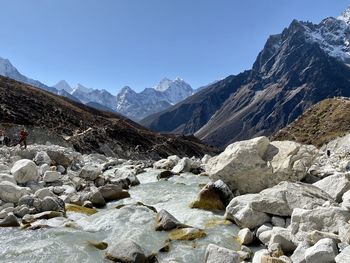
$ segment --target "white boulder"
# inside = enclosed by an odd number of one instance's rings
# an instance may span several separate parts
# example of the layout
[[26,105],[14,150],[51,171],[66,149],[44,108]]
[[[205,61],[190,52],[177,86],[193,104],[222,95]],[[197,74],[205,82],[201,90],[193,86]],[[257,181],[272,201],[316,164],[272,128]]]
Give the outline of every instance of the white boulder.
[[240,257],[238,253],[232,250],[218,246],[213,244],[209,244],[206,250],[205,255],[205,263],[239,263],[240,261]]
[[13,183],[7,181],[3,181],[1,182],[0,183],[0,199],[5,202],[10,203],[16,203],[16,205],[21,197],[30,193],[30,189],[26,187],[21,187]]
[[236,142],[228,146],[223,153],[215,157],[211,158],[206,166],[208,174],[212,180],[222,179],[232,190],[238,190],[241,194],[246,193],[256,193],[262,190],[273,186],[283,181],[297,181],[304,178],[311,164],[313,159],[318,150],[313,146],[307,146],[294,142],[288,141],[274,142],[270,142],[267,137],[260,137],[249,140]]
[[50,165],[52,161],[51,160],[51,159],[48,154],[44,151],[38,151],[33,160],[38,166],[40,166],[44,164]]
[[32,161],[27,159],[23,159],[18,161],[12,166],[11,173],[14,177],[17,183],[23,184],[28,182],[29,181],[34,181],[38,180],[39,175],[38,170],[36,164]]
[[347,191],[350,190],[350,174],[346,173],[347,174],[337,174],[329,176],[313,184],[315,186],[321,189],[327,193],[335,200],[338,202],[341,202],[343,194]]
[[313,246],[309,248],[305,251],[305,257],[306,263],[321,263],[319,262],[326,263],[333,263],[335,258],[338,253],[337,247],[335,243],[332,239],[331,239],[326,238],[319,241]]
[[336,256],[335,261],[337,263],[348,263],[350,260],[350,246],[347,246],[346,248],[341,251],[341,253],[340,253]]

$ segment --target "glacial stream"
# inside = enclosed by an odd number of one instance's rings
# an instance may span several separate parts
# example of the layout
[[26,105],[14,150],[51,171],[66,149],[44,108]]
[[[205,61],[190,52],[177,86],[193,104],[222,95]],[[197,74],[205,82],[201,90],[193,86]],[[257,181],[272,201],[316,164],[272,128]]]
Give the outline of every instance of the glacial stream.
[[132,197],[108,204],[107,208],[101,209],[97,213],[90,216],[77,213],[67,212],[67,217],[75,222],[69,222],[69,226],[63,226],[68,219],[56,218],[39,222],[51,226],[35,230],[22,230],[18,228],[0,228],[0,262],[29,262],[33,263],[46,262],[54,263],[69,262],[108,262],[104,258],[105,251],[101,251],[90,245],[87,241],[104,241],[111,245],[122,239],[132,239],[142,247],[148,255],[163,247],[168,237],[169,232],[156,232],[154,229],[156,214],[147,207],[138,205],[119,207],[123,204],[133,204],[140,202],[154,207],[158,210],[165,209],[180,221],[188,225],[202,229],[206,232],[207,236],[193,241],[172,241],[169,252],[158,253],[158,262],[167,262],[173,260],[180,262],[203,263],[206,246],[211,243],[235,250],[240,248],[235,237],[238,231],[236,226],[224,220],[223,213],[216,213],[195,209],[190,209],[189,205],[195,198],[202,187],[209,182],[209,178],[188,173],[173,177],[166,181],[157,181],[156,177],[159,172],[151,169],[137,176],[141,184],[128,190]]

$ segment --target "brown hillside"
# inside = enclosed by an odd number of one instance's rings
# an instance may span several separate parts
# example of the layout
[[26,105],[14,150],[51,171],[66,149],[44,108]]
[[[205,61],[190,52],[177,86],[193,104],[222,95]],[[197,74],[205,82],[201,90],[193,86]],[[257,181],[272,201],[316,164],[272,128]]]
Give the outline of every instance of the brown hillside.
[[350,133],[350,100],[343,98],[335,98],[333,99],[326,99],[315,105],[310,108],[295,121],[272,136],[273,140],[291,140],[307,144],[312,144],[319,147],[337,137]]

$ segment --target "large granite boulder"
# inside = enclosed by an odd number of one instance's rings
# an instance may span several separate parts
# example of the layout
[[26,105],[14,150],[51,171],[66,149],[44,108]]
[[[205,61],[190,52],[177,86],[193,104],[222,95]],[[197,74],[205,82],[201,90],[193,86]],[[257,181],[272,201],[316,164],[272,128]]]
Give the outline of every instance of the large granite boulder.
[[314,157],[318,151],[314,146],[306,146],[295,142],[287,141],[280,141],[270,142],[267,137],[260,137],[249,140],[236,142],[228,146],[223,153],[210,159],[207,165],[207,172],[213,181],[220,179],[226,183],[233,191],[238,190],[241,194],[248,193],[256,193],[262,190],[273,186],[283,181],[298,181],[303,179],[306,175],[307,171],[311,165]]
[[17,183],[24,184],[30,181],[34,181],[38,180],[39,176],[39,174],[38,169],[36,165],[33,161],[27,159],[23,159],[18,161],[12,166],[11,173],[13,176]]

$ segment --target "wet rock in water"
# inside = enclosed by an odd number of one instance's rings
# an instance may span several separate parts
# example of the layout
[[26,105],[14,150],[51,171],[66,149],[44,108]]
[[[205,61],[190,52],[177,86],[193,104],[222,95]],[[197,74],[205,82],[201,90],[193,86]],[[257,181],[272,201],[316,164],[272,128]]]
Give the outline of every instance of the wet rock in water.
[[90,201],[86,200],[85,202],[84,200],[83,207],[88,208],[93,208],[93,205]]
[[224,210],[226,206],[230,203],[234,196],[232,192],[224,182],[218,179],[215,183],[211,182],[206,185],[200,192],[197,197],[197,198],[191,205],[192,208],[197,208],[207,210]]
[[225,218],[234,222],[242,228],[246,228],[253,229],[262,225],[267,222],[270,222],[271,219],[269,215],[263,212],[257,211],[252,209],[250,203],[255,200],[259,199],[259,194],[246,194],[248,195],[239,196],[235,197],[226,208]]
[[336,256],[335,261],[337,263],[348,263],[350,258],[350,246],[348,246],[342,250],[341,253],[340,253]]
[[307,263],[319,263],[321,262],[326,263],[330,263],[334,262],[335,257],[337,256],[338,252],[336,245],[332,239],[331,239],[326,238],[319,241],[313,246],[307,249],[305,253],[305,259]]
[[156,169],[172,170],[175,166],[180,160],[180,158],[178,156],[174,155],[172,156],[170,156],[166,159],[162,159],[154,163],[153,166]]
[[42,200],[41,207],[42,211],[65,211],[65,205],[63,201],[60,198],[56,197],[46,197]]
[[249,140],[237,142],[228,146],[223,153],[215,157],[211,158],[207,165],[206,171],[212,180],[216,180],[220,179],[226,183],[232,191],[237,190],[242,194],[249,193],[256,193],[262,190],[275,185],[283,181],[299,181],[305,177],[308,169],[310,167],[314,157],[318,152],[316,148],[312,146],[307,146],[297,143],[289,141],[277,142],[270,142],[267,137],[260,137]]
[[36,164],[32,161],[27,159],[23,159],[18,161],[12,166],[11,173],[14,177],[17,183],[23,184],[28,182],[29,181],[34,181],[38,180],[39,176],[38,170]]
[[248,245],[252,243],[254,238],[254,234],[248,228],[244,228],[239,231],[237,237],[238,237],[241,244],[244,245]]
[[346,191],[350,190],[350,174],[346,173],[348,174],[337,174],[329,176],[313,184],[315,186],[321,189],[331,196],[333,199],[340,203],[342,201],[342,197],[343,195]]
[[52,161],[51,160],[51,159],[48,154],[44,151],[38,151],[33,160],[36,164],[36,165],[40,166],[44,164],[50,165]]
[[140,184],[140,182],[137,177],[136,175],[138,174],[138,169],[137,169],[133,167],[124,167],[120,168],[116,168],[108,171],[104,173],[104,176],[106,176],[110,177],[110,180],[112,184],[120,184],[126,189],[130,187],[128,186],[135,186]]
[[14,215],[20,218],[23,218],[26,214],[30,214],[30,209],[28,207],[23,205],[24,206],[17,206],[13,213],[16,214]]
[[2,173],[0,175],[0,182],[5,181],[12,182],[10,183],[16,184],[17,184],[17,183],[13,176],[8,174]]
[[240,261],[240,257],[238,253],[232,250],[218,246],[213,244],[209,244],[206,250],[205,255],[205,263],[239,263]]
[[202,238],[206,236],[206,234],[203,230],[195,228],[185,228],[181,229],[173,230],[168,236],[170,240],[180,240],[187,241],[194,240],[200,238]]
[[101,192],[96,189],[97,190],[94,190],[90,193],[88,198],[89,200],[95,207],[100,208],[105,206],[106,204],[105,200],[101,193]]
[[7,181],[2,181],[4,182],[0,182],[0,199],[5,202],[9,203],[13,203],[17,204],[19,200],[22,196],[27,195],[30,193],[30,189],[26,187],[21,187],[17,185]]
[[138,244],[131,240],[121,240],[121,241],[109,247],[109,248],[106,254],[106,259],[108,259],[115,262],[126,263],[147,263],[147,258],[143,250]]
[[182,173],[189,172],[191,169],[191,160],[187,157],[185,157],[181,159],[171,171],[178,174],[178,173]]
[[79,174],[79,178],[80,177],[84,179],[89,181],[93,181],[102,173],[101,169],[98,168],[93,166],[87,165],[85,165],[82,169]]
[[188,227],[188,226],[185,225],[181,223],[173,216],[168,212],[165,210],[163,209],[159,211],[156,218],[156,223],[155,230],[158,231],[166,231]]
[[68,212],[73,212],[80,213],[88,215],[91,215],[97,213],[97,210],[90,208],[88,208],[72,204],[65,204],[65,210]]
[[307,232],[310,232],[316,230],[326,232],[338,233],[343,226],[348,224],[347,223],[350,219],[350,214],[348,210],[340,207],[319,207],[312,210],[302,209],[294,209],[292,216],[291,229],[291,233],[300,241],[305,240]]
[[120,200],[121,199],[130,197],[130,195],[128,192],[128,191],[122,189],[120,186],[116,185],[108,184],[109,185],[102,186],[98,188],[99,191],[102,195],[105,200],[108,201]]
[[165,171],[159,172],[161,173],[157,175],[157,180],[166,179],[168,179],[175,175],[177,175],[171,171],[167,170]]
[[55,211],[46,211],[44,212],[43,212],[35,214],[28,214],[23,217],[22,220],[23,223],[26,224],[34,222],[38,220],[45,219],[49,219],[58,217],[62,217],[65,215],[61,212]]
[[104,250],[108,248],[108,243],[104,242],[93,241],[89,240],[88,242],[87,240],[87,244],[96,248],[100,250]]
[[20,226],[20,222],[19,224],[17,217],[12,213],[8,214],[3,220],[0,220],[0,227],[16,227]]
[[225,206],[222,201],[219,194],[215,188],[213,183],[208,183],[199,193],[196,199],[190,206],[192,208],[197,208],[207,210],[224,210]]
[[56,171],[47,171],[44,173],[43,180],[44,182],[48,183],[57,181],[61,179],[62,179],[62,174]]

